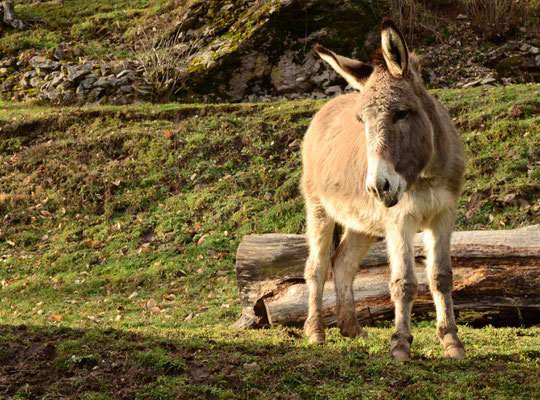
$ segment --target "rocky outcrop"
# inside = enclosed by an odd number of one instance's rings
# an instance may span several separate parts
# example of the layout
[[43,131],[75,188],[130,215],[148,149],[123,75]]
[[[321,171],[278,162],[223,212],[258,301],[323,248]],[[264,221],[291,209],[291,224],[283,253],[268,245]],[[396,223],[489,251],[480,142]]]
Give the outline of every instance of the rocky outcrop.
[[367,56],[370,49],[366,50],[364,44],[368,33],[378,24],[371,12],[368,1],[332,0],[319,0],[307,2],[298,0],[221,1],[211,0],[206,2],[190,1],[178,25],[171,29],[168,35],[178,37],[182,42],[182,51],[189,55],[185,61],[181,95],[191,92],[205,95],[215,100],[239,101],[244,100],[287,99],[304,97],[309,94],[315,97],[324,96],[325,88],[344,83],[320,61],[312,49],[316,42],[348,55]]

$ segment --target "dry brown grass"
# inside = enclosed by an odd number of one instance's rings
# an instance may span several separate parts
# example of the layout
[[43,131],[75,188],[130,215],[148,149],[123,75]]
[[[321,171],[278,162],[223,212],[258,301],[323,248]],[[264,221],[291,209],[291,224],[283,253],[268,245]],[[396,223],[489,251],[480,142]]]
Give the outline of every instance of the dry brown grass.
[[462,0],[468,15],[480,30],[486,39],[495,42],[502,41],[514,35],[518,30],[529,22],[535,7],[532,2],[524,0]]

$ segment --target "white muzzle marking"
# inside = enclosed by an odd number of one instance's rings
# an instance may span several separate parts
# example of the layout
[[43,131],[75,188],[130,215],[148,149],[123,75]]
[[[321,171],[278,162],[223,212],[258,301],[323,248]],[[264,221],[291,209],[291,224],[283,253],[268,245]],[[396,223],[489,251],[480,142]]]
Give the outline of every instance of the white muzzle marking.
[[368,170],[366,184],[366,190],[370,195],[387,207],[391,207],[397,204],[402,197],[406,187],[406,183],[402,176],[396,172],[393,165],[379,156],[368,156]]

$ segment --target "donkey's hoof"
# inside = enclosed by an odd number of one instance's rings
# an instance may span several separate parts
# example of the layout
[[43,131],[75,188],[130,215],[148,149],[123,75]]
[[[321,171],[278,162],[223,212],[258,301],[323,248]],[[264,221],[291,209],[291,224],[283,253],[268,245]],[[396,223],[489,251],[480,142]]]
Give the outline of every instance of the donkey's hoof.
[[410,360],[411,348],[411,344],[413,339],[412,336],[399,335],[393,334],[391,342],[391,348],[390,353],[393,358],[398,361],[406,361]]
[[410,350],[408,351],[405,349],[399,348],[395,348],[395,349],[391,351],[391,356],[397,361],[409,361],[410,359]]
[[466,354],[464,348],[464,346],[460,343],[455,343],[457,344],[452,344],[445,347],[445,357],[460,360],[462,360],[466,358]]
[[356,320],[355,323],[344,324],[339,327],[340,329],[340,333],[341,335],[346,337],[353,338],[359,337],[364,339],[368,339],[368,333],[364,330],[363,330],[360,325]]
[[444,335],[439,334],[439,337],[442,337],[441,341],[444,347],[445,357],[450,358],[461,360],[466,358],[465,350],[462,343],[455,332],[450,332]]
[[311,344],[323,344],[325,341],[325,327],[323,322],[321,318],[308,318],[305,323],[304,328],[305,333],[308,338],[308,342]]
[[317,344],[321,345],[325,343],[325,336],[324,332],[315,332],[310,335],[308,335],[308,343],[311,344]]

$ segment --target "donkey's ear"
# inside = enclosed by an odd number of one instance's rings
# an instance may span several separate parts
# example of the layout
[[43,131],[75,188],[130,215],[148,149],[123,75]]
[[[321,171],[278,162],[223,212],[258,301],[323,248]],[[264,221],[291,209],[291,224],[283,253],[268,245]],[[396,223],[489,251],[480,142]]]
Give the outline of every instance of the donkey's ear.
[[359,61],[338,55],[330,51],[317,43],[314,48],[321,58],[330,64],[336,72],[342,76],[352,87],[361,91],[365,83],[371,74],[373,70],[372,66]]
[[392,20],[385,18],[382,22],[381,38],[382,46],[382,51],[385,62],[391,75],[397,78],[401,78],[407,75],[407,72],[409,60],[409,55],[406,43],[402,34]]

